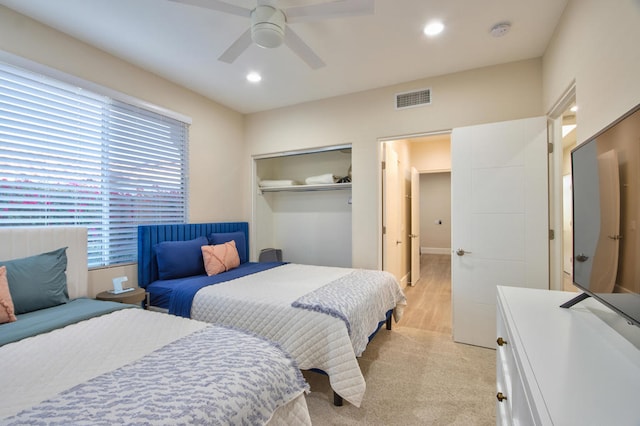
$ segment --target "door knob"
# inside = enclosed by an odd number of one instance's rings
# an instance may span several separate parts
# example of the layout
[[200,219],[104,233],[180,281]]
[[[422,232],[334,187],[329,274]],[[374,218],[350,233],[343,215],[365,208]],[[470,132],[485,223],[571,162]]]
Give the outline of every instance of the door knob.
[[575,259],[579,262],[584,262],[588,260],[589,258],[589,257],[582,253],[581,253],[577,255]]
[[398,240],[396,240],[396,245],[398,245],[402,243],[402,241]]
[[466,254],[471,254],[471,252],[469,251],[465,251],[464,249],[460,248],[456,250],[456,254],[459,256],[464,256]]

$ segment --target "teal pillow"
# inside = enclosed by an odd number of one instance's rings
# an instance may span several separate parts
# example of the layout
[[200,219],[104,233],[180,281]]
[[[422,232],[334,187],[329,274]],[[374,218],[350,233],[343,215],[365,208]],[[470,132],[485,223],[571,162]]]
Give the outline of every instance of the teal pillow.
[[10,294],[13,300],[15,313],[21,314],[66,303],[69,301],[67,286],[66,272],[67,264],[66,247],[53,251],[19,259],[7,261],[0,261],[0,266],[6,266]]

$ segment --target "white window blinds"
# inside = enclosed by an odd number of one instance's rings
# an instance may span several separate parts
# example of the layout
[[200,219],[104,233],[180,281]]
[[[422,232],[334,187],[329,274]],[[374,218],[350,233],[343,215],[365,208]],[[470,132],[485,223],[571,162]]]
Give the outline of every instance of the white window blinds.
[[29,72],[0,62],[0,226],[41,225],[82,225],[88,228],[88,259],[90,268],[137,261],[137,224],[185,222],[187,193],[187,124],[172,118]]

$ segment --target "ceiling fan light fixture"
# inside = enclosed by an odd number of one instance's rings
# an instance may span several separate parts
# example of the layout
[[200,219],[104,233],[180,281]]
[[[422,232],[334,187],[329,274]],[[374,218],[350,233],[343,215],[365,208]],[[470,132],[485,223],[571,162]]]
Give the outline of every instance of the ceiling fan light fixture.
[[251,13],[251,18],[252,22],[251,31],[252,40],[258,45],[265,48],[274,48],[279,46],[283,43],[285,27],[285,17],[282,11],[273,7],[265,5],[262,5],[255,8]]
[[218,57],[219,61],[231,64],[244,52],[254,44],[266,48],[275,48],[284,44],[313,70],[321,68],[326,65],[323,61],[303,39],[291,28],[286,26],[291,22],[302,22],[310,20],[319,20],[340,17],[370,15],[374,13],[375,0],[335,0],[304,6],[297,6],[280,9],[275,6],[279,0],[250,0],[256,7],[251,9],[232,3],[241,3],[237,0],[233,1],[229,0],[171,0],[176,2],[188,4],[250,19],[252,25],[247,29]]

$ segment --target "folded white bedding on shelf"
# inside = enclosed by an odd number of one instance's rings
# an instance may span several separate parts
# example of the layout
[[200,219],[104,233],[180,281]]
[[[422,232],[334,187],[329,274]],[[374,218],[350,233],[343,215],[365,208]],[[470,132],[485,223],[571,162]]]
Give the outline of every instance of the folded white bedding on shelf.
[[309,185],[316,184],[331,184],[335,183],[335,180],[333,174],[329,173],[325,174],[315,176],[307,177],[305,180],[305,184]]
[[260,180],[259,182],[259,186],[262,187],[277,187],[290,186],[299,185],[299,183],[294,180],[283,179],[279,180]]

